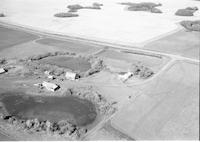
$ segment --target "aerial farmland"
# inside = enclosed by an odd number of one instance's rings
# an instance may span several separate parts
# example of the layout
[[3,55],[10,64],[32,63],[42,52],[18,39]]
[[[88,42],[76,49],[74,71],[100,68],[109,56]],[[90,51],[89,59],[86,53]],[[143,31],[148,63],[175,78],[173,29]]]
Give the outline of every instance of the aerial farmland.
[[200,0],[194,0],[109,0],[58,0],[0,0],[0,141],[58,141],[65,140],[69,141],[78,140],[91,141],[120,140],[124,141],[143,140],[199,140],[199,64],[200,42]]

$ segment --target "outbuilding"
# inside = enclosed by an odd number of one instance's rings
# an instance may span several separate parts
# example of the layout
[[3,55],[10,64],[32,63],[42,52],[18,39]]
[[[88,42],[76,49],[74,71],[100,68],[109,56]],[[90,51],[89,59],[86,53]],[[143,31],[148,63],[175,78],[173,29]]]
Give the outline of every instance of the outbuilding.
[[121,72],[120,74],[119,72],[118,78],[123,81],[124,81],[128,80],[132,75],[133,77],[133,73],[131,72]]
[[6,72],[7,71],[3,68],[0,68],[0,74],[2,74]]
[[72,72],[66,72],[66,73],[65,75],[66,79],[71,80],[75,80],[81,77],[76,73]]
[[43,86],[48,90],[53,92],[60,88],[57,84],[52,83],[44,81],[43,80],[42,86]]

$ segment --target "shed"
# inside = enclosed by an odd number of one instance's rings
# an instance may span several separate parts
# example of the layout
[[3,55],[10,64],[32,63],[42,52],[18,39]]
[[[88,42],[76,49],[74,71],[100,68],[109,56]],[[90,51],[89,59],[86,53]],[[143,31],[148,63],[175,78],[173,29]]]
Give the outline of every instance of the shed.
[[119,73],[118,78],[123,81],[125,81],[130,78],[133,74],[132,72],[122,72],[124,73]]
[[3,68],[0,68],[0,74],[2,74],[6,72],[7,71]]
[[42,86],[44,86],[47,90],[55,92],[53,91],[55,91],[60,88],[59,87],[57,84],[51,83],[44,81],[43,80]]
[[65,76],[66,78],[66,79],[70,80],[74,80],[80,78],[80,77],[77,73],[71,72],[66,72]]

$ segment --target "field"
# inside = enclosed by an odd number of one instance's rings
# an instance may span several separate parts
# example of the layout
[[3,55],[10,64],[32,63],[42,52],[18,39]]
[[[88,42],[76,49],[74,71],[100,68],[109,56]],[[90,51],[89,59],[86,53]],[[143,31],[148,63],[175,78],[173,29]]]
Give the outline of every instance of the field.
[[64,40],[61,39],[61,40],[49,38],[43,38],[45,39],[38,40],[37,43],[41,44],[47,46],[45,45],[51,46],[58,47],[62,49],[64,49],[71,52],[75,52],[81,54],[91,54],[89,53],[97,51],[103,48],[96,45],[88,45],[83,42],[81,43],[77,43],[76,41]]
[[[133,138],[147,140],[147,139],[158,140],[160,139],[165,140],[173,140],[181,138],[189,140],[192,140],[193,138],[198,139],[198,114],[199,95],[198,76],[199,68],[198,64],[187,63],[181,62],[175,62],[172,66],[156,79],[147,85],[141,85],[141,93],[136,99],[132,101],[119,111],[111,121],[113,126],[118,129],[127,134]],[[136,86],[131,86],[135,91]],[[193,133],[190,132],[193,131]]]
[[174,54],[186,57],[195,59],[199,59],[199,53],[200,41],[199,43],[200,33],[198,32],[191,32],[184,30],[177,32],[169,36],[164,37],[160,39],[149,43],[143,47],[141,48],[145,49],[162,52],[165,53]]
[[[23,32],[19,32],[15,30],[5,28],[0,26],[0,33],[1,33],[0,37],[1,35],[0,40],[0,50],[2,50],[6,48],[11,47],[11,46],[19,44],[33,40],[37,38],[37,36],[27,33]],[[10,40],[7,40],[8,39]]]
[[[196,6],[200,9],[199,5],[199,1],[191,0],[153,0],[149,1],[143,0],[126,1],[122,0],[98,0],[94,1],[92,0],[82,1],[78,0],[74,1],[68,0],[59,0],[59,2],[52,0],[43,0],[43,3],[39,0],[30,1],[22,0],[15,0],[13,3],[13,0],[4,0],[0,2],[0,8],[3,13],[7,16],[0,19],[1,21],[11,23],[45,31],[48,31],[55,34],[59,34],[82,38],[86,39],[90,39],[100,41],[116,43],[121,44],[131,45],[131,46],[145,43],[145,42],[156,38],[176,31],[178,26],[177,23],[183,20],[194,20],[199,19],[199,11],[195,12],[193,17],[188,17],[176,16],[175,13],[178,9],[181,9],[189,6],[193,7]],[[126,6],[119,4],[122,2],[133,2],[137,3],[142,2],[149,2],[160,3],[163,5],[158,7],[163,13],[161,14],[139,11],[127,11]],[[76,17],[72,17],[62,18],[54,17],[54,14],[62,12],[68,12],[68,6],[78,4],[82,6],[91,6],[95,1],[103,5],[100,10],[80,9],[77,14],[80,16]]]

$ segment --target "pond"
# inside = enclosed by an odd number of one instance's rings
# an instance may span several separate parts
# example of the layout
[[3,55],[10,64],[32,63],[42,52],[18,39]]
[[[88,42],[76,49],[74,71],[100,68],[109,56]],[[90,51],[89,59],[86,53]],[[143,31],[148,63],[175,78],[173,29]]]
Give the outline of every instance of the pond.
[[33,97],[34,96],[28,96],[27,94],[18,92],[8,92],[1,94],[0,100],[8,114],[13,115],[19,118],[29,119],[33,118],[37,118],[40,120],[48,120],[52,122],[57,122],[63,120],[67,120],[70,122],[79,126],[85,126],[91,124],[95,120],[97,115],[96,110],[96,109],[93,103],[87,100],[85,100],[72,96],[56,97],[52,96],[46,97],[37,96]]

